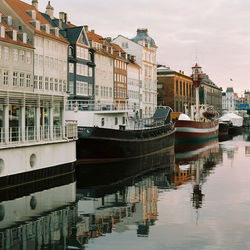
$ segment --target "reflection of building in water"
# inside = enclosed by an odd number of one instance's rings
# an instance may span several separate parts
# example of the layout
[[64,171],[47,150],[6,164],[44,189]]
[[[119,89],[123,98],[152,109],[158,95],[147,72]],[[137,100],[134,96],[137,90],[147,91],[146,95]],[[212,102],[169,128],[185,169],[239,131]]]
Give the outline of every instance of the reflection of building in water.
[[148,235],[149,231],[149,226],[154,224],[155,220],[157,220],[157,212],[158,190],[154,184],[153,177],[146,177],[132,186],[125,187],[124,189],[112,194],[109,194],[102,197],[94,198],[87,197],[79,193],[78,196],[80,199],[78,203],[78,217],[79,215],[77,226],[77,239],[83,244],[87,243],[89,238],[95,238],[107,233],[111,233],[112,231],[121,232],[128,230],[128,225],[137,224],[139,229],[137,230],[138,236],[144,235]]
[[222,144],[220,144],[220,146],[223,152],[226,152],[228,160],[229,159],[234,159],[234,155],[237,151],[238,153],[239,147],[234,144],[230,144],[224,143]]
[[218,145],[217,141],[215,141],[197,149],[193,151],[188,151],[176,154],[176,163],[174,177],[174,182],[176,186],[178,186],[190,181],[193,181],[193,188],[192,199],[193,207],[197,209],[202,207],[202,204],[204,196],[202,192],[202,185],[206,180],[207,176],[211,174],[216,165],[223,161],[223,152]]
[[177,187],[184,184],[184,183],[188,182],[191,178],[191,171],[190,164],[185,165],[177,164],[176,163],[175,169],[174,182],[176,187]]
[[35,193],[30,196],[26,196],[13,200],[5,201],[0,204],[0,249],[20,249],[24,250],[39,249],[55,249],[56,246],[61,246],[61,249],[66,249],[66,239],[71,233],[70,231],[75,222],[75,218],[76,208],[74,204],[75,200],[75,182],[67,185],[62,186]]

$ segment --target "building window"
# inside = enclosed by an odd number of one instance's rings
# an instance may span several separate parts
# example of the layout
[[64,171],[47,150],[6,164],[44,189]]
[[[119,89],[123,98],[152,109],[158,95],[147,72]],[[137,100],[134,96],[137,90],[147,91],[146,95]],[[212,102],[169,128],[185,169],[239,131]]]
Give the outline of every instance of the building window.
[[105,118],[102,118],[101,121],[101,126],[104,126],[105,124]]
[[4,71],[4,76],[3,74],[4,78],[3,81],[4,79],[3,83],[4,85],[8,85],[9,76],[8,71]]
[[99,86],[97,84],[95,87],[95,95],[98,96],[99,96]]
[[18,77],[18,73],[17,72],[13,72],[13,86],[17,86]]
[[32,75],[28,74],[26,76],[26,87],[28,87],[28,89],[31,85],[31,76]]
[[49,88],[49,78],[47,77],[45,77],[45,89],[48,90]]
[[18,60],[18,50],[17,49],[13,49],[13,59],[16,63]]
[[53,91],[53,87],[54,83],[53,82],[53,78],[50,78],[50,90]]
[[43,77],[41,76],[39,76],[39,89],[43,89]]
[[69,81],[68,90],[69,93],[72,94],[73,94],[74,89],[72,88],[74,88],[74,84],[73,81]]
[[59,80],[59,91],[62,92],[62,80]]
[[118,125],[118,117],[115,117],[115,125]]
[[24,85],[24,73],[20,73],[20,86],[23,87]]
[[88,84],[88,86],[89,90],[88,88],[89,94],[88,92],[89,96],[92,96],[93,92],[92,88],[92,84]]
[[179,88],[179,83],[177,79],[176,81],[176,95],[178,95],[179,90],[178,86]]
[[8,47],[4,47],[4,58],[5,60],[9,60],[9,48]]
[[178,108],[178,101],[176,101],[176,111],[177,113],[179,109]]
[[76,94],[87,96],[88,96],[88,84],[87,82],[83,82],[77,81],[76,86]]
[[38,76],[35,75],[34,78],[34,88],[36,88],[37,90],[38,86]]
[[20,50],[19,54],[20,58],[20,62],[24,63],[25,62],[24,51],[22,50]]
[[112,88],[110,86],[109,91],[109,96],[112,97]]
[[55,79],[55,85],[54,90],[57,91],[58,91],[58,79]]
[[66,82],[67,81],[63,80],[63,92],[66,92]]
[[122,117],[123,124],[125,124],[125,117]]
[[74,73],[74,64],[73,63],[69,63],[69,73]]
[[92,67],[88,67],[89,71],[89,77],[92,77],[93,72]]
[[[32,53],[28,52],[26,54],[26,60],[27,64],[31,64],[31,54]],[[48,57],[47,58],[48,60]]]

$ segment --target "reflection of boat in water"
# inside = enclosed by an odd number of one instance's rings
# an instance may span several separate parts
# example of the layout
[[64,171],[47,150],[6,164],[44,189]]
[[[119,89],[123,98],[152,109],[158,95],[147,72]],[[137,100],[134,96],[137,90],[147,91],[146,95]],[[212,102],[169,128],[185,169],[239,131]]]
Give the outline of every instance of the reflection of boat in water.
[[193,145],[188,146],[188,145],[180,151],[176,151],[175,158],[176,158],[176,162],[187,162],[196,160],[204,157],[215,151],[217,152],[218,150],[218,140],[214,140],[203,144],[195,145],[191,146]]
[[250,127],[245,127],[243,131],[243,137],[245,141],[250,141]]
[[[89,242],[89,239],[99,237],[108,233],[117,232],[121,233],[130,229],[129,225],[136,225],[136,233],[138,237],[147,237],[150,232],[150,227],[153,226],[158,218],[158,211],[157,206],[159,189],[174,188],[172,184],[172,180],[174,169],[174,155],[172,149],[172,153],[166,152],[161,155],[157,154],[153,157],[147,159],[148,163],[145,161],[131,163],[132,165],[128,175],[121,174],[119,177],[119,169],[116,173],[109,172],[109,175],[118,175],[117,177],[109,178],[106,181],[106,175],[103,176],[102,185],[99,185],[99,180],[95,170],[80,177],[81,182],[77,187],[78,210],[77,239],[83,245]],[[106,169],[100,166],[100,171],[99,175],[103,175]],[[93,183],[90,185],[85,183],[85,179],[91,179]],[[114,164],[117,168],[122,167]],[[136,169],[137,164],[140,166]],[[146,168],[142,166],[146,164]],[[134,172],[131,168],[135,168]]]
[[175,158],[174,153],[174,148],[172,148],[163,150],[143,157],[131,160],[131,159],[126,160],[118,162],[108,162],[100,164],[88,164],[83,167],[79,166],[76,170],[77,182],[77,187],[82,189],[87,187],[89,189],[95,187],[95,192],[100,191],[101,193],[106,192],[112,191],[114,187],[118,188],[126,183],[128,185],[137,177],[150,173],[159,169],[166,168],[170,168],[174,166],[174,162]]

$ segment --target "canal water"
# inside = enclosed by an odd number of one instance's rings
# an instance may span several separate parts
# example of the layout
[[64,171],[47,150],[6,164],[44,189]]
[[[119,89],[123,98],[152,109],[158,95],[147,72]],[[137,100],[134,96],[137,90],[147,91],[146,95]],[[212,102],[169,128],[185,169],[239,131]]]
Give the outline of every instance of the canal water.
[[172,150],[159,153],[137,161],[128,161],[121,164],[113,164],[81,166],[81,171],[77,171],[76,175],[69,175],[59,179],[51,180],[32,187],[6,191],[0,193],[0,249],[100,249],[105,250],[150,249],[250,249],[250,132],[246,130],[243,134],[222,142],[215,141],[202,145],[193,145],[177,152]]

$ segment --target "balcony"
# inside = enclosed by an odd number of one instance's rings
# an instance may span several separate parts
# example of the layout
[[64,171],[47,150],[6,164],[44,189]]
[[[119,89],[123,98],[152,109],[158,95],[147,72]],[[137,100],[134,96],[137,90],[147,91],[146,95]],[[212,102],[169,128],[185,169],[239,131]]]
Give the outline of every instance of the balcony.
[[4,127],[0,127],[0,146],[4,146],[18,144],[40,143],[49,142],[53,142],[67,140],[76,140],[77,138],[77,122],[75,121],[66,121],[65,126],[40,126],[39,130],[35,127],[26,127],[23,129],[20,127],[10,127],[9,130],[8,135],[8,139],[5,135],[6,131]]
[[69,100],[66,105],[66,111],[76,111],[74,112],[81,111],[121,111],[134,110],[139,109],[139,104],[129,103],[128,100],[124,101],[112,101],[114,102],[109,101],[105,102],[105,101],[100,102],[84,100]]

